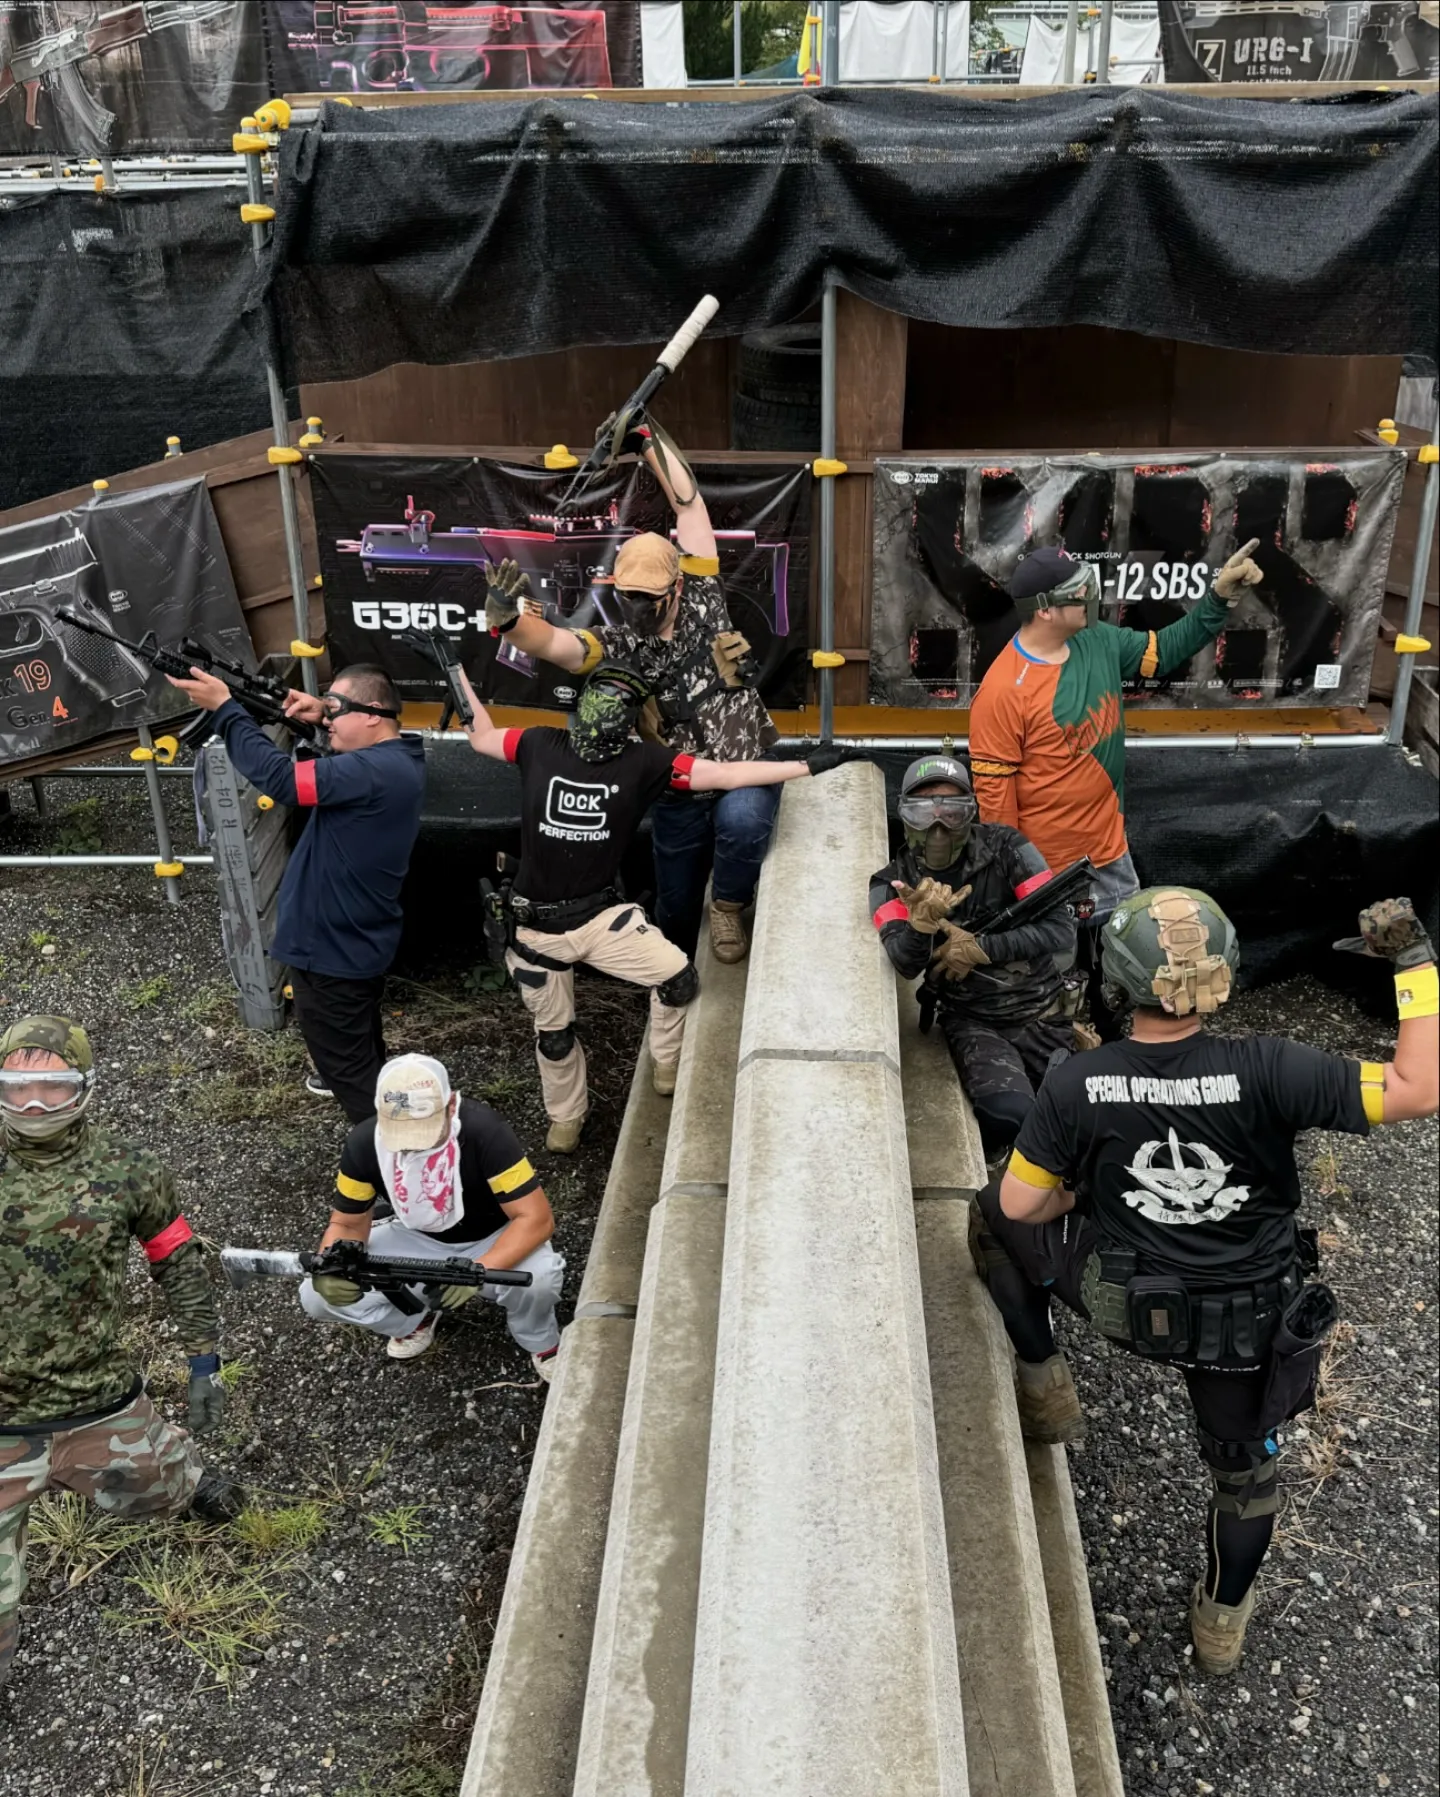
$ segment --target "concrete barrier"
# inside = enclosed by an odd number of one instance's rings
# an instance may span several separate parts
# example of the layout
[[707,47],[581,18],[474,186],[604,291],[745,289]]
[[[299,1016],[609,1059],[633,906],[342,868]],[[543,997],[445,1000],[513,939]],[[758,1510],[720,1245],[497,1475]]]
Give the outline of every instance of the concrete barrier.
[[894,982],[866,912],[866,881],[887,855],[882,781],[878,769],[859,764],[787,788],[762,881],[740,1045],[685,1790],[687,1797],[760,1797],[822,1792],[828,1797],[958,1797],[967,1790],[958,1674],[901,1093]]
[[919,1032],[919,1009],[913,982],[897,979],[897,1010],[902,1084],[913,1193],[916,1199],[967,1197],[979,1190],[987,1178],[978,1125],[938,1026],[925,1036]]
[[727,966],[716,961],[710,951],[708,932],[704,932],[695,958],[701,989],[687,1022],[659,1188],[662,1196],[674,1194],[723,1197],[728,1185],[735,1077],[748,976],[748,960]]
[[575,1310],[576,1319],[636,1315],[649,1215],[658,1191],[673,1103],[653,1091],[653,1070],[647,1026],[617,1140]]

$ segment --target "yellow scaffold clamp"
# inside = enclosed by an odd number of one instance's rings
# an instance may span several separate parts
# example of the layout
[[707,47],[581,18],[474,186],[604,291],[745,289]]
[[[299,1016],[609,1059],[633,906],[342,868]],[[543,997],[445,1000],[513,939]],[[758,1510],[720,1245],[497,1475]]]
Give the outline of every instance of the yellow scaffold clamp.
[[262,794],[258,796],[256,801],[257,809],[264,812],[274,809],[275,800],[267,795]]
[[558,471],[578,467],[578,458],[562,443],[556,443],[543,455],[543,463],[547,470]]
[[274,207],[266,204],[246,202],[241,204],[239,210],[242,223],[253,225],[272,222],[276,215]]
[[837,669],[845,665],[845,656],[837,651],[815,650],[811,656],[812,666],[817,669]]
[[110,483],[107,480],[103,479],[97,479],[92,482],[92,490],[97,496],[109,490]]
[[1392,446],[1398,444],[1399,435],[1395,420],[1391,418],[1382,418],[1377,428],[1377,434],[1382,442]]
[[1440,461],[1440,446],[1432,442],[1421,446],[1417,453],[1417,462],[1422,465],[1433,465]]
[[168,879],[182,877],[185,868],[181,862],[175,861],[173,862],[156,862],[153,866],[153,872],[156,877]]
[[292,110],[288,102],[282,98],[276,98],[269,101],[256,112],[254,122],[260,130],[274,132],[282,132],[290,126]]
[[180,436],[171,435],[166,438],[166,445],[164,459],[177,459],[183,454]]
[[232,151],[238,155],[262,155],[271,148],[268,138],[248,132],[242,132],[232,136]]
[[302,449],[314,448],[321,445],[325,440],[323,429],[323,420],[318,416],[309,416],[307,420],[307,431],[298,439],[299,445]]
[[812,464],[812,473],[815,478],[832,478],[848,473],[848,464],[841,460],[821,457],[814,460]]
[[303,453],[299,449],[286,446],[272,446],[267,449],[267,459],[271,466],[280,467],[298,464],[304,461]]
[[325,651],[324,646],[316,647],[303,640],[297,639],[291,642],[289,647],[291,655],[300,659],[315,659],[324,655]]
[[163,766],[169,766],[175,761],[179,748],[178,740],[173,736],[164,735],[154,741],[153,747],[138,746],[130,752],[129,759],[133,762],[142,763],[154,761]]
[[1394,650],[1397,655],[1418,655],[1426,652],[1432,647],[1429,640],[1417,635],[1402,633],[1395,639]]

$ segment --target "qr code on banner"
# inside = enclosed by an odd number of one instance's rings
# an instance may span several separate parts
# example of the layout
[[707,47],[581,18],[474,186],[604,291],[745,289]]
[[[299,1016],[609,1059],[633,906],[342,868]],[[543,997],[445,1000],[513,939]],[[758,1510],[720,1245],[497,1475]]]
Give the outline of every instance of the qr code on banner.
[[1342,664],[1318,664],[1315,669],[1313,684],[1315,690],[1337,689],[1341,682]]

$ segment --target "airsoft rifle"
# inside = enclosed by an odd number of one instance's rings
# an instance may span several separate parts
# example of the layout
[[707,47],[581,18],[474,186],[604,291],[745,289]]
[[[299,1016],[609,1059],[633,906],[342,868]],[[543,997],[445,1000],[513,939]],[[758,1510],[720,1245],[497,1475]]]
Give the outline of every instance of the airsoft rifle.
[[529,1287],[534,1277],[530,1272],[488,1268],[477,1261],[461,1257],[438,1260],[372,1257],[363,1243],[339,1239],[320,1251],[283,1252],[227,1247],[220,1252],[221,1267],[232,1289],[243,1290],[259,1278],[333,1277],[349,1281],[365,1291],[379,1291],[404,1314],[419,1314],[428,1307],[410,1288],[421,1286],[489,1285]]

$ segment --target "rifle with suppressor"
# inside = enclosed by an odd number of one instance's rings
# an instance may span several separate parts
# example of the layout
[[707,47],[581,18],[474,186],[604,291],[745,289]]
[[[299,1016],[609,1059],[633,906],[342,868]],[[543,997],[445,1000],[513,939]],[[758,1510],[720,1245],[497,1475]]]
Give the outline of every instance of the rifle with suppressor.
[[439,1260],[373,1257],[362,1242],[339,1239],[320,1251],[283,1252],[226,1247],[220,1253],[221,1267],[232,1289],[243,1290],[261,1278],[335,1277],[353,1284],[365,1291],[378,1291],[405,1315],[421,1314],[429,1306],[410,1289],[416,1286],[497,1286],[528,1287],[534,1281],[531,1272],[508,1269],[491,1269],[474,1260],[458,1257]]
[[[1035,923],[1062,905],[1076,903],[1091,890],[1095,870],[1089,859],[1083,856],[1024,897],[1013,901],[987,918],[963,926],[977,938],[987,934],[1001,934]],[[917,989],[920,1032],[930,1033],[944,986],[944,977],[931,962]]]
[[80,615],[69,607],[57,607],[55,615],[63,623],[87,635],[110,642],[164,675],[190,679],[193,665],[206,668],[230,688],[235,698],[261,723],[285,725],[294,735],[310,744],[316,755],[329,753],[322,727],[285,715],[283,699],[287,689],[270,677],[251,674],[238,665],[217,657],[185,638],[179,651],[162,647],[153,631],[134,642]]
[[461,664],[448,638],[438,629],[409,629],[399,633],[397,640],[415,650],[438,667],[445,681],[447,692],[438,727],[441,733],[445,732],[457,716],[463,729],[468,731],[474,723],[474,712],[460,677]]

